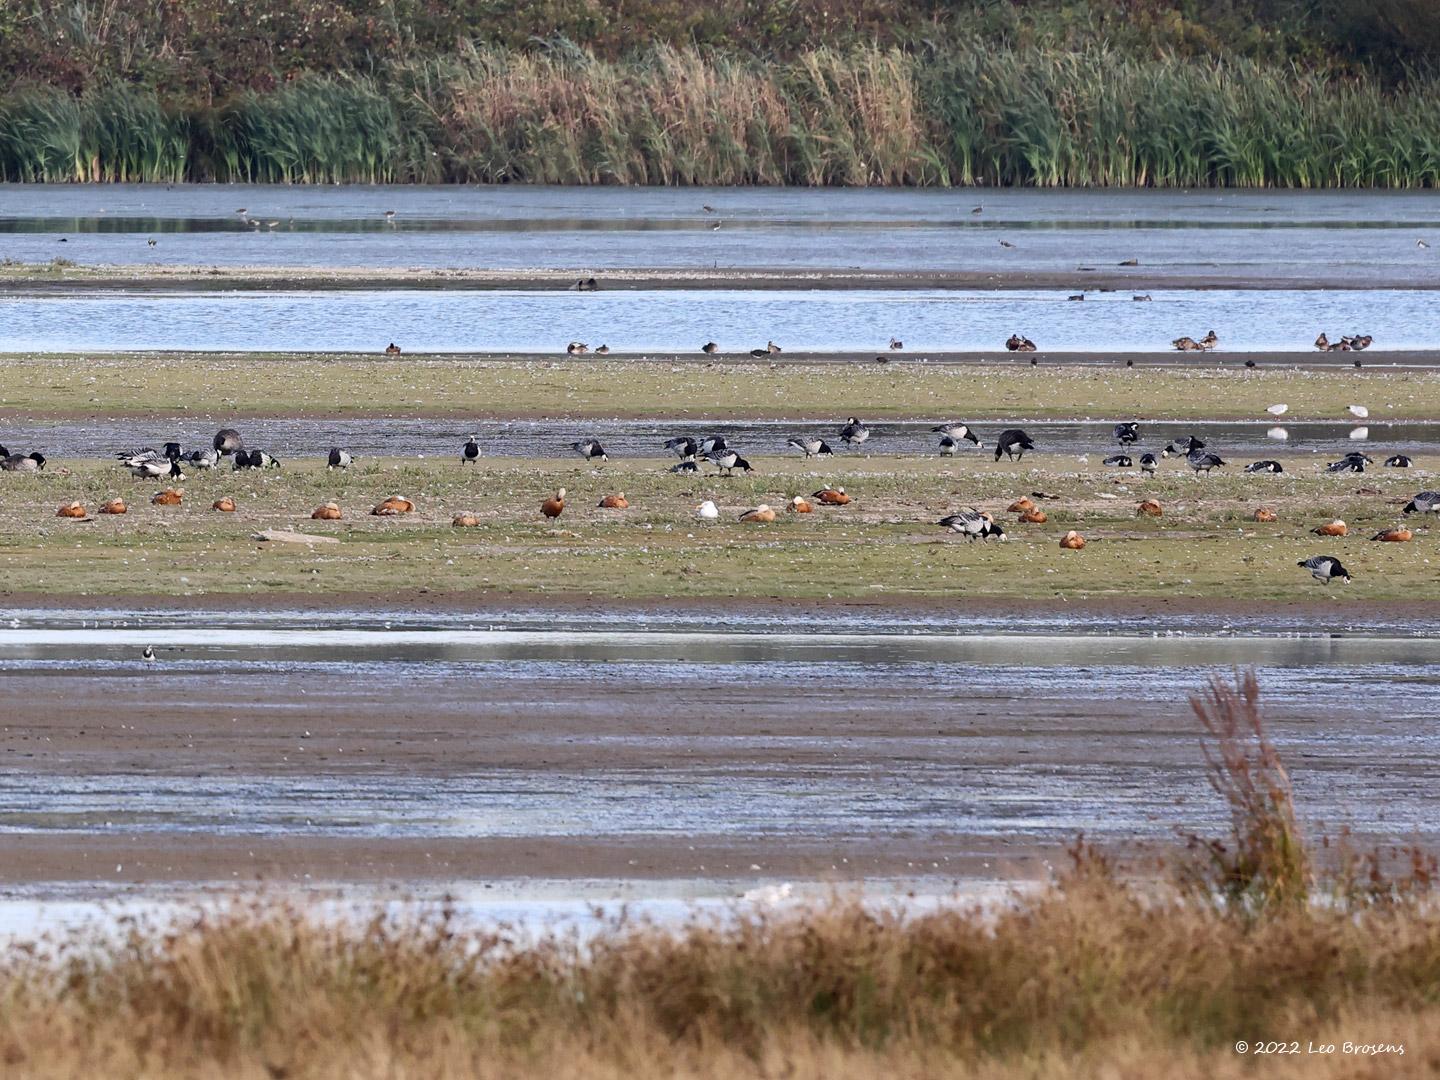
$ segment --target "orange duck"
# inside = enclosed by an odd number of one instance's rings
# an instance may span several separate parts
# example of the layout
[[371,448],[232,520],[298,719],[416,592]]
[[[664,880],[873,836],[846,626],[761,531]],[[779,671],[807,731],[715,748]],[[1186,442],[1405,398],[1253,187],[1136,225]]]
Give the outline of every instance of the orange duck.
[[99,510],[100,514],[122,515],[128,512],[128,507],[123,498],[115,497],[106,502]]
[[1253,516],[1254,521],[1260,523],[1273,523],[1278,521],[1278,514],[1271,509],[1262,507],[1255,510]]
[[181,504],[183,500],[183,489],[177,489],[169,488],[155,494],[151,499],[151,503],[155,505],[172,506]]
[[615,494],[608,494],[602,498],[598,504],[599,508],[614,509],[626,509],[630,506],[623,492]]
[[412,500],[395,495],[388,498],[373,508],[371,512],[372,516],[396,516],[409,514],[414,512],[416,507]]
[[452,526],[458,528],[478,527],[480,523],[478,516],[470,512],[462,512],[454,517],[452,521]]
[[775,511],[765,503],[740,515],[739,521],[750,523],[770,523],[775,521],[777,516]]
[[811,503],[802,496],[798,495],[791,499],[786,508],[788,512],[807,514],[813,512],[813,507]]
[[1077,532],[1073,530],[1067,532],[1059,542],[1059,546],[1064,549],[1071,550],[1079,550],[1084,548],[1086,544],[1085,539]]
[[1412,531],[1403,526],[1381,530],[1372,537],[1372,541],[1391,542],[1410,542],[1413,537]]
[[1035,503],[1027,496],[1022,496],[1010,504],[1007,508],[1007,512],[1021,513],[1035,508]]
[[1137,516],[1142,516],[1161,517],[1163,514],[1163,509],[1158,500],[1152,499],[1146,499],[1137,506]]
[[551,519],[558,518],[563,512],[565,508],[565,496],[566,490],[560,487],[552,497],[543,502],[540,509],[544,516]]
[[342,520],[342,511],[338,504],[333,502],[329,502],[319,507],[312,512],[311,516],[312,520]]
[[1316,535],[1330,537],[1345,537],[1348,533],[1348,528],[1346,524],[1343,520],[1337,519],[1329,523],[1312,529],[1311,532]]
[[212,510],[229,513],[233,513],[237,511],[237,505],[234,499],[229,496],[224,496],[212,503]]
[[87,512],[82,502],[75,501],[67,505],[61,506],[57,511],[55,516],[63,518],[81,519],[87,517]]
[[851,501],[851,497],[846,494],[843,487],[836,488],[826,487],[813,493],[812,497],[816,499],[821,503],[827,505],[848,505]]
[[1018,518],[1019,522],[1041,524],[1048,520],[1047,515],[1041,510],[1037,508],[1031,508],[1021,513]]

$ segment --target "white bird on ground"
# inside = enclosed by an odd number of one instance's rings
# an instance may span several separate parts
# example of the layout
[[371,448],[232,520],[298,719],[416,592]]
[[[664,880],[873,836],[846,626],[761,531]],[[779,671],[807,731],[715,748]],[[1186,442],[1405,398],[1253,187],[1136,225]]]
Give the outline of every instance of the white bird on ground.
[[1349,405],[1348,412],[1357,418],[1366,419],[1369,415],[1368,408],[1361,405]]
[[1276,416],[1281,416],[1288,412],[1288,404],[1278,403],[1267,407],[1266,411],[1270,414]]
[[1286,441],[1289,437],[1288,428],[1277,426],[1267,430],[1266,434],[1268,438],[1278,441]]
[[718,508],[712,500],[705,500],[697,509],[697,516],[704,520],[717,520],[719,516]]

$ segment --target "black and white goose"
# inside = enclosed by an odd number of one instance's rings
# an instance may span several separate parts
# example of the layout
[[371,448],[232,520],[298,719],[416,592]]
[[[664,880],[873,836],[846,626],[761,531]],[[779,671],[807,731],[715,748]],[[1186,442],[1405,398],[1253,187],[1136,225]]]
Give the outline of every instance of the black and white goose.
[[0,462],[0,470],[11,472],[36,472],[44,470],[47,460],[41,452],[32,452],[28,454],[6,454]]
[[591,461],[595,460],[608,461],[608,456],[598,439],[588,438],[572,443],[572,448],[586,460]]
[[820,437],[792,437],[787,440],[787,446],[801,451],[806,458],[817,456],[833,456],[833,449]]
[[147,448],[130,454],[119,455],[120,463],[137,478],[150,479],[166,476],[176,479],[184,479],[177,460],[169,458],[151,449]]
[[701,439],[698,445],[698,451],[701,456],[707,456],[713,453],[723,451],[728,448],[725,436],[713,435],[712,436]]
[[955,438],[949,435],[942,435],[939,440],[938,447],[938,451],[941,456],[952,457],[956,455],[959,448],[959,443]]
[[675,453],[681,461],[693,461],[697,455],[699,448],[695,440],[687,435],[668,439],[664,444],[665,449]]
[[1139,441],[1139,422],[1122,422],[1114,425],[1113,432],[1114,437],[1121,446],[1129,446]]
[[1187,461],[1197,476],[1203,473],[1208,476],[1212,469],[1226,464],[1222,458],[1216,453],[1197,449],[1187,454]]
[[1167,457],[1174,455],[1188,455],[1205,447],[1205,443],[1192,435],[1188,435],[1185,439],[1173,441],[1162,450],[1162,456]]
[[353,463],[353,457],[349,452],[341,448],[331,448],[328,455],[327,464],[327,469],[347,468]]
[[243,441],[237,430],[225,427],[217,432],[212,442],[212,448],[218,451],[223,456],[229,456],[243,449]]
[[1243,472],[1248,474],[1253,473],[1281,474],[1285,471],[1281,463],[1272,459],[1266,459],[1253,462],[1243,468]]
[[1152,476],[1155,474],[1158,466],[1158,460],[1155,454],[1146,451],[1139,460],[1139,466],[1142,472]]
[[1024,451],[1035,449],[1033,442],[1026,432],[1021,429],[1007,429],[999,435],[995,447],[994,457],[997,462],[1003,453],[1011,460],[1022,460]]
[[1359,452],[1353,452],[1327,465],[1324,471],[1328,474],[1353,473],[1364,473],[1365,465],[1372,460]]
[[1412,467],[1412,461],[1409,456],[1401,454],[1396,454],[1386,459],[1383,463],[1385,467],[1394,468],[1408,468]]
[[1404,514],[1417,513],[1440,512],[1440,492],[1428,490],[1417,493],[1403,509]]
[[481,456],[481,449],[478,443],[476,436],[471,435],[462,447],[460,458],[461,464],[475,464]]
[[1333,580],[1337,579],[1348,584],[1351,580],[1351,574],[1336,557],[1325,555],[1318,555],[1296,562],[1299,567],[1310,570],[1312,577],[1318,582],[1327,585]]
[[202,448],[190,452],[185,458],[186,463],[198,469],[207,470],[214,468],[220,461],[221,455],[219,451],[212,448]]
[[842,441],[851,446],[858,446],[867,440],[870,433],[868,427],[856,417],[851,416],[840,430],[839,434]]
[[252,449],[248,451],[242,450],[235,452],[232,470],[237,471],[248,469],[261,469],[272,468],[279,469],[281,465],[280,461],[268,453],[258,449]]
[[1004,542],[1006,538],[1003,527],[995,523],[992,516],[973,507],[945,517],[935,524],[949,529],[966,537],[969,542],[977,538],[987,542],[992,536]]
[[748,473],[753,471],[751,465],[732,448],[709,454],[706,458],[718,467],[721,475],[731,475],[733,470],[738,468]]
[[938,425],[932,428],[932,432],[937,433],[954,441],[963,439],[969,441],[978,448],[983,447],[983,443],[967,424],[959,421],[946,424]]
[[1133,462],[1130,456],[1123,454],[1115,454],[1107,457],[1103,460],[1102,464],[1107,467],[1128,468],[1133,467]]
[[679,474],[693,474],[699,472],[699,465],[694,459],[686,459],[670,467],[669,472]]

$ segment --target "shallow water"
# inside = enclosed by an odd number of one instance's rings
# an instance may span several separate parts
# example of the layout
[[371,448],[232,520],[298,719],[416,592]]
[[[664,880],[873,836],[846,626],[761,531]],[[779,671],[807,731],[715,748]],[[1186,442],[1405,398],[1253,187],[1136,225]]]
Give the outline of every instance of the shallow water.
[[[1098,840],[1172,836],[1175,823],[1212,828],[1223,819],[1199,768],[1187,699],[1213,674],[1255,666],[1276,742],[1289,759],[1306,817],[1382,833],[1433,832],[1428,779],[1440,761],[1440,731],[1431,720],[1440,677],[1440,639],[1431,620],[1377,634],[1299,619],[1284,633],[1244,617],[1194,633],[1183,618],[1138,626],[1119,619],[1066,633],[1058,616],[1006,621],[982,632],[937,621],[864,615],[752,621],[736,615],[717,628],[696,615],[621,620],[545,619],[539,613],[388,619],[379,613],[331,613],[298,630],[294,613],[111,615],[19,611],[0,629],[0,671],[18,692],[54,683],[77,701],[99,685],[115,711],[159,693],[167,708],[235,719],[242,740],[248,700],[264,695],[266,723],[293,733],[290,751],[303,761],[317,693],[337,717],[362,708],[374,686],[403,686],[439,718],[464,715],[480,693],[488,711],[515,715],[503,742],[534,747],[536,762],[413,775],[338,751],[303,771],[236,773],[173,760],[163,769],[52,771],[43,745],[0,763],[0,832],[329,837],[680,837],[761,841],[819,837],[851,841],[949,834],[1055,843],[1083,831]],[[682,714],[701,709],[690,724],[638,725],[623,702],[638,687]],[[813,723],[813,712],[844,713],[852,696],[873,703],[877,693],[890,703],[833,726]],[[579,729],[543,720],[587,707]],[[583,767],[562,763],[578,742],[591,748]],[[157,646],[162,662],[147,666],[137,655],[145,642]]]
[[[687,420],[544,419],[507,421],[367,418],[351,420],[225,419],[240,430],[248,445],[262,447],[287,462],[324,455],[331,446],[343,446],[359,458],[420,456],[457,459],[461,445],[473,433],[488,457],[576,457],[570,444],[582,437],[599,437],[611,459],[642,458],[675,463],[664,442],[675,435],[720,436],[752,458],[799,455],[785,444],[791,436],[815,434],[824,437],[836,452],[836,465],[869,454],[937,454],[938,436],[930,430],[937,422],[968,419],[962,415],[936,416],[931,422],[870,422],[871,435],[859,452],[840,444],[837,419],[801,418],[791,421],[698,422]],[[1243,458],[1315,456],[1315,467],[1359,447],[1379,462],[1392,453],[1416,454],[1440,450],[1440,422],[1365,422],[1369,433],[1364,440],[1351,439],[1356,423],[1310,422],[1283,425],[1287,437],[1279,441],[1269,434],[1280,421],[1142,423],[1141,443],[1127,451],[1135,461],[1146,448],[1158,452],[1168,443],[1191,434],[1243,465]],[[107,419],[6,421],[0,428],[0,443],[53,457],[103,457],[177,439],[186,448],[210,445],[219,421],[177,417],[159,420]],[[1113,421],[1037,422],[1020,419],[974,424],[982,449],[964,442],[955,462],[991,457],[994,438],[1006,427],[1022,425],[1036,443],[1038,453],[1088,455],[1090,467],[1099,468],[1104,457],[1120,449],[1113,439]],[[830,469],[829,458],[811,459],[817,470]],[[1184,469],[1184,462],[1173,458],[1163,468]]]
[[1134,302],[1129,292],[1088,292],[1083,303],[1066,299],[1074,291],[846,290],[564,291],[361,289],[357,290],[122,293],[75,291],[0,295],[6,351],[87,352],[136,350],[339,351],[378,353],[392,340],[411,352],[510,352],[561,356],[572,339],[626,353],[675,352],[703,360],[699,347],[712,340],[734,355],[776,340],[790,352],[885,351],[892,336],[904,340],[907,358],[934,352],[992,351],[1003,358],[1005,339],[1020,331],[1048,352],[1135,352],[1168,350],[1174,337],[1218,331],[1224,351],[1289,351],[1313,356],[1315,334],[1370,334],[1377,342],[1364,354],[1368,364],[1384,363],[1386,350],[1424,349],[1440,345],[1440,312],[1428,292],[1411,290],[1147,290],[1151,302]]
[[1440,230],[1435,227],[1436,193],[883,190],[539,188],[535,187],[376,187],[0,185],[0,256],[33,263],[61,256],[83,264],[137,264],[536,268],[836,268],[1075,272],[1080,267],[1108,268],[1138,256],[1137,280],[1198,274],[1257,280],[1319,272],[1362,286],[1390,283],[1440,285]]

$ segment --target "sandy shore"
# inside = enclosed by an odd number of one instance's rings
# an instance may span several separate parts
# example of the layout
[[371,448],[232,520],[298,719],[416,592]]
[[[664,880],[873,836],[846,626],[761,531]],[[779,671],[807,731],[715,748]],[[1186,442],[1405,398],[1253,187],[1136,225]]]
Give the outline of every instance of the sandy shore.
[[304,267],[145,265],[76,266],[61,269],[45,265],[11,267],[0,271],[0,293],[108,289],[124,290],[213,289],[311,290],[360,288],[552,290],[573,288],[579,278],[596,278],[599,289],[639,290],[910,289],[1082,289],[1144,292],[1148,289],[1365,289],[1388,288],[1434,290],[1434,284],[1416,283],[1408,273],[1399,270],[1392,278],[1368,278],[1361,282],[1342,270],[1256,277],[1248,268],[1243,272],[1197,272],[1188,268],[1172,270],[1151,266],[1111,267],[1080,264],[1072,271],[1054,272],[752,268],[540,269],[396,269],[367,267]]

